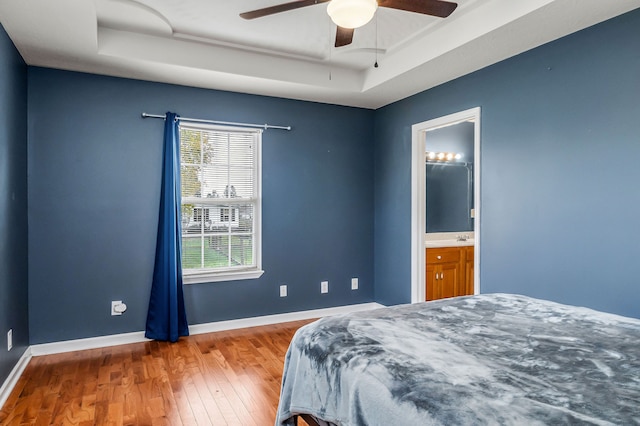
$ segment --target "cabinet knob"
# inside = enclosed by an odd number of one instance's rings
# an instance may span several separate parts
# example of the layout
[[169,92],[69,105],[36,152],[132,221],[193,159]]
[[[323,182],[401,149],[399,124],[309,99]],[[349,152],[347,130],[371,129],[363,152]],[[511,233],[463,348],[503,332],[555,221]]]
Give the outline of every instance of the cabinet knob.
[[439,260],[443,257],[440,255],[438,255],[437,258]]

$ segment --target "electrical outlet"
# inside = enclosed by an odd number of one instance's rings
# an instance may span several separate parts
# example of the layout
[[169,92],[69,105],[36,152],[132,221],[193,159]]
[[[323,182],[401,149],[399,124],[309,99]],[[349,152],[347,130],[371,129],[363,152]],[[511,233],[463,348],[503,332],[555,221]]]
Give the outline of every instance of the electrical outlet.
[[328,288],[328,281],[322,281],[321,284],[321,293],[328,293],[329,289]]
[[8,333],[7,331],[7,351],[9,351],[11,350],[13,345],[12,340],[12,329],[9,329]]
[[358,278],[352,278],[351,281],[351,289],[353,290],[357,290],[359,285],[358,282]]
[[111,315],[114,316],[119,316],[123,314],[126,310],[127,309],[127,305],[121,301],[112,301],[111,304]]
[[287,295],[287,285],[280,285],[280,297],[286,297]]

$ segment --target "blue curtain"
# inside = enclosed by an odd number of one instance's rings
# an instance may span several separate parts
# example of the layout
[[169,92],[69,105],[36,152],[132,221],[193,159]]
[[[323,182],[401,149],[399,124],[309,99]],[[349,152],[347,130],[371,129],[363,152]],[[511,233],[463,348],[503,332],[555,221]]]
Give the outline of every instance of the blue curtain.
[[180,337],[189,335],[188,325],[184,303],[181,258],[181,246],[180,161],[179,128],[176,114],[167,112],[165,120],[163,159],[163,169],[160,206],[154,272],[146,326],[145,337],[157,340],[176,342]]

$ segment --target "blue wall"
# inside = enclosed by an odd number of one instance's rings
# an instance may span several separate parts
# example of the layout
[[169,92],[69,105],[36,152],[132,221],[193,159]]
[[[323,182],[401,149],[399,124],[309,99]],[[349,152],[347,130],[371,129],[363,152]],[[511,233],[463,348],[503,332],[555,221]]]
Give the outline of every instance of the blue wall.
[[[260,279],[184,286],[189,322],[192,324],[373,301],[373,111],[290,100],[247,95],[29,67],[29,223],[30,322],[31,344],[144,330],[152,272],[158,210],[163,122],[155,119],[141,119],[140,114],[173,111],[185,117],[210,118],[215,120],[293,125],[293,131],[267,130],[263,136],[263,268],[266,272]],[[123,317],[110,317],[110,300],[123,300],[129,307]],[[360,291],[350,291],[350,277],[360,277]],[[322,279],[330,282],[330,293],[321,295],[319,290]],[[278,287],[287,283],[289,296],[280,299]]]
[[[0,28],[0,105],[0,386],[5,380],[29,344],[28,313],[27,209],[27,68],[1,25]],[[13,329],[13,349],[7,353],[7,333],[9,329]]]
[[375,186],[375,297],[378,302],[392,304],[410,302],[410,213],[411,125],[420,122],[477,106],[481,106],[481,292],[515,292],[640,318],[640,292],[638,287],[637,258],[640,253],[640,230],[637,225],[640,208],[640,168],[637,163],[640,153],[640,13],[639,9],[401,101],[376,111]]

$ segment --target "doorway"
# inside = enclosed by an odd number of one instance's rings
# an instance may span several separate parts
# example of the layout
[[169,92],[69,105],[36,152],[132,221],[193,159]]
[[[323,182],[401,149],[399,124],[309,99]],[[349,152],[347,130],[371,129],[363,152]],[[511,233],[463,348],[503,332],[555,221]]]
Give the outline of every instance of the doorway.
[[480,107],[470,109],[412,125],[412,176],[411,221],[412,225],[411,236],[411,302],[415,303],[425,301],[426,261],[425,257],[426,218],[426,172],[425,168],[426,138],[427,132],[464,122],[473,122],[474,157],[473,178],[473,188],[474,210],[473,231],[475,236],[474,249],[474,294],[478,294],[480,290],[480,209],[481,204],[480,191]]

